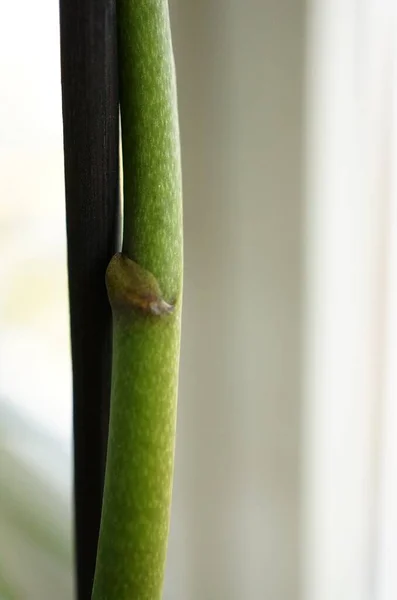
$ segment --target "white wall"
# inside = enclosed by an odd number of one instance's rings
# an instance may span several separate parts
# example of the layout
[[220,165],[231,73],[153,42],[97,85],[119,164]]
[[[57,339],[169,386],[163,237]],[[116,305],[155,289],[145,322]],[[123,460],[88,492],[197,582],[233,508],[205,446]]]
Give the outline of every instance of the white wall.
[[301,301],[303,286],[303,126],[304,12],[302,2],[172,1],[183,154],[185,223],[185,299],[176,476],[167,598],[211,599],[272,598],[287,600],[298,598],[299,570],[300,439],[301,381]]

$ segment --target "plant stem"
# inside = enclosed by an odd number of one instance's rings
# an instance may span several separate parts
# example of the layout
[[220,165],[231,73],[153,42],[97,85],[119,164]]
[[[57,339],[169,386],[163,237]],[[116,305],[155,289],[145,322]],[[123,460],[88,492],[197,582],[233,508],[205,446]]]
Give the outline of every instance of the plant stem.
[[174,69],[167,0],[119,0],[118,5],[120,84],[124,173],[124,229],[123,252],[112,259],[107,272],[107,286],[113,313],[113,352],[111,413],[103,509],[93,596],[94,600],[157,600],[161,599],[168,535],[174,456],[182,284],[182,220],[180,158]]

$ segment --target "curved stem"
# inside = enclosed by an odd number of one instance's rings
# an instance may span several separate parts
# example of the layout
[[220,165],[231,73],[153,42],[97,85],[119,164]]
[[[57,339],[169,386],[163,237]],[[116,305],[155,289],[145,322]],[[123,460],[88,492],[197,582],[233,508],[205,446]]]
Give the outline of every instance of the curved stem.
[[120,0],[118,4],[120,80],[124,174],[124,229],[123,252],[112,259],[107,272],[107,286],[113,313],[113,357],[110,425],[103,508],[93,595],[94,600],[157,600],[161,599],[168,536],[174,453],[179,355],[182,282],[182,221],[180,159],[174,70],[167,0]]

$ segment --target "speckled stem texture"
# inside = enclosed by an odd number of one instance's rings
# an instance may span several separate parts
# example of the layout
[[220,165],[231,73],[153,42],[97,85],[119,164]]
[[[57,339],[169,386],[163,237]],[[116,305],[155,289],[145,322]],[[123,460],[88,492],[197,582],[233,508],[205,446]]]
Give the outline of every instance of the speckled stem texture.
[[107,285],[113,312],[113,352],[111,413],[103,508],[93,595],[93,600],[161,600],[169,525],[175,436],[182,284],[182,222],[180,156],[174,69],[167,0],[117,0],[118,18],[120,86],[124,177],[124,226],[123,255],[117,255],[108,266]]

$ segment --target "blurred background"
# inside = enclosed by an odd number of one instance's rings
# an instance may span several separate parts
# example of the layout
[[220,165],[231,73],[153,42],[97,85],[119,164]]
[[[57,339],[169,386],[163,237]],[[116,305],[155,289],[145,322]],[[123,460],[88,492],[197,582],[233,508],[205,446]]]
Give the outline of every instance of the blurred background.
[[[185,229],[185,293],[175,488],[164,600],[394,600],[397,596],[397,18],[394,0],[170,0],[178,81],[183,158]],[[0,600],[73,600],[72,520],[72,407],[67,288],[58,11],[57,2],[22,2],[5,5],[0,26],[0,290]]]

